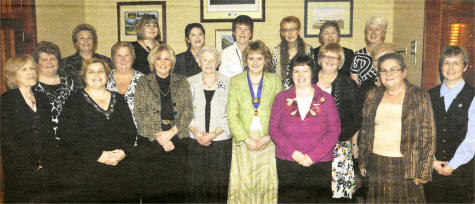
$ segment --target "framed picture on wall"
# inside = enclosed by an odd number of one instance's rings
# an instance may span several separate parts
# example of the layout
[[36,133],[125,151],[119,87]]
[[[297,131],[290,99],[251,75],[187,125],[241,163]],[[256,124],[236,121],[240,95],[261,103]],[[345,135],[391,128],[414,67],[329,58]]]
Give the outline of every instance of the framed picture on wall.
[[234,39],[232,35],[232,30],[230,29],[217,29],[215,32],[215,48],[221,52],[227,47],[232,45],[234,43]]
[[304,37],[319,37],[320,27],[327,21],[335,21],[339,25],[341,37],[352,37],[353,25],[353,0],[305,0],[304,23]]
[[135,41],[137,40],[136,36],[137,32],[136,23],[140,20],[142,16],[147,15],[154,15],[158,20],[162,42],[166,42],[166,2],[162,1],[151,1],[147,2],[117,2],[117,14],[118,36],[118,41]]
[[247,15],[251,17],[254,21],[258,21],[262,22],[265,21],[265,0],[200,0],[200,18],[201,22],[232,22],[237,16],[242,15]]

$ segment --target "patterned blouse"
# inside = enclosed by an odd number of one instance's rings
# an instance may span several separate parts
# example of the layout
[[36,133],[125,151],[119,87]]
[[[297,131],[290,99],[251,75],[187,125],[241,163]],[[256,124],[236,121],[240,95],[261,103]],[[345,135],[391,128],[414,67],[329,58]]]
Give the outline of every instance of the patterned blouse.
[[[137,125],[134,112],[134,98],[135,88],[140,77],[144,76],[144,74],[136,70],[134,70],[134,74],[130,83],[127,91],[124,96],[125,99],[131,112],[134,123],[137,128]],[[111,70],[109,74],[109,79],[107,83],[106,88],[107,90],[112,91],[118,92],[117,85],[114,78],[114,74],[115,70]]]
[[377,76],[377,74],[373,67],[373,60],[371,56],[369,54],[366,48],[361,49],[356,52],[355,53],[355,57],[354,57],[352,66],[349,73],[353,74],[358,75],[359,82],[362,83],[365,81],[370,80],[374,80]]
[[61,140],[56,133],[58,127],[59,121],[59,117],[62,110],[66,101],[74,89],[75,89],[73,80],[71,78],[64,76],[60,76],[60,84],[56,85],[48,85],[40,82],[34,87],[36,91],[44,93],[48,98],[49,102],[52,106],[51,113],[53,130],[57,141]]

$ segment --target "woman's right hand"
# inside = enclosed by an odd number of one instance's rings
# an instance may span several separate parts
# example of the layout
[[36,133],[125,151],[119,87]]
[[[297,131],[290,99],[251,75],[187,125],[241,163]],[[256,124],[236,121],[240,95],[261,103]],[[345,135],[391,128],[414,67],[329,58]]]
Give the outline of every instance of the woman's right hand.
[[305,155],[299,151],[298,152],[297,150],[293,152],[292,157],[295,161],[299,163],[303,161],[305,159]]
[[367,177],[367,175],[366,168],[364,168],[360,167],[359,170],[360,168],[360,173],[363,177]]
[[161,144],[161,145],[166,152],[170,152],[170,151],[174,150],[175,146],[174,146],[173,142],[169,141],[163,144]]
[[97,162],[102,163],[108,165],[115,165],[117,164],[116,160],[116,156],[113,151],[103,151],[101,155],[97,160]]
[[248,138],[244,140],[245,143],[248,149],[252,151],[256,151],[260,148],[259,147],[257,143],[254,139],[250,138]]

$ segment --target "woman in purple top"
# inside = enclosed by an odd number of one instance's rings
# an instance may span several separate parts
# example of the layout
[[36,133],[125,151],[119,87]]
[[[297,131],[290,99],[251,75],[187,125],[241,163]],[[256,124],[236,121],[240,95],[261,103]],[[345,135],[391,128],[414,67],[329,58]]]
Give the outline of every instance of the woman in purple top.
[[291,62],[290,71],[294,86],[287,90],[280,92],[276,97],[272,107],[269,125],[269,133],[276,146],[277,168],[279,184],[278,193],[278,203],[311,202],[330,202],[332,196],[331,187],[331,162],[333,158],[333,150],[341,130],[338,111],[333,97],[312,83],[314,61],[307,55],[297,55]]

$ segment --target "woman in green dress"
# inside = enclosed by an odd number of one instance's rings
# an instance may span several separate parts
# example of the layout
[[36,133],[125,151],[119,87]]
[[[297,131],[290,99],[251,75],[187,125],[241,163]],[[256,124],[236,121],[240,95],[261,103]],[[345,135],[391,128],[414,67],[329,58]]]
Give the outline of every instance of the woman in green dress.
[[268,126],[270,116],[270,112],[275,95],[282,90],[281,79],[276,75],[268,72],[271,68],[271,54],[267,46],[261,41],[257,40],[249,44],[243,51],[243,60],[246,71],[231,78],[228,99],[228,122],[233,138],[231,169],[228,196],[228,203],[277,203],[277,178],[275,154],[275,146],[269,137]]

